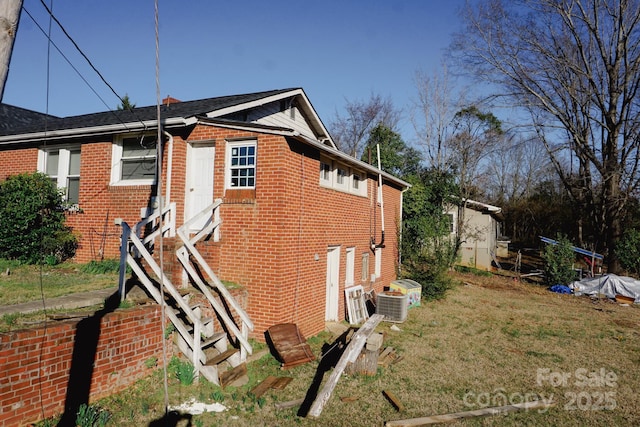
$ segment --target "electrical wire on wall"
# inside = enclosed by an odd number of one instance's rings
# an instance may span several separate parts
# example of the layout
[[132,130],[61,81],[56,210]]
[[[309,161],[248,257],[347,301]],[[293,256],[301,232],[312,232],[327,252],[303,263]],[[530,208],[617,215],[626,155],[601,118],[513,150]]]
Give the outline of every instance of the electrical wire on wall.
[[[298,240],[296,282],[294,293],[294,308],[292,312],[292,321],[297,324],[298,316],[299,293],[301,269],[301,257],[304,252],[302,249],[302,242],[304,210],[304,196],[305,174],[304,162],[306,157],[302,151],[300,158],[301,163],[300,170],[301,175],[300,184],[300,208],[298,224]],[[298,341],[302,342],[306,341],[303,338],[299,327],[296,328]],[[314,357],[307,346],[302,346],[307,357],[312,358]]]
[[296,283],[294,291],[294,308],[291,315],[292,322],[295,323],[298,319],[299,288],[300,284],[301,267],[302,241],[302,235],[303,225],[302,223],[304,215],[304,183],[305,179],[304,172],[304,162],[305,158],[304,153],[301,153],[300,162],[301,162],[300,167],[301,176],[300,181],[300,208],[298,224],[297,260],[296,273]]

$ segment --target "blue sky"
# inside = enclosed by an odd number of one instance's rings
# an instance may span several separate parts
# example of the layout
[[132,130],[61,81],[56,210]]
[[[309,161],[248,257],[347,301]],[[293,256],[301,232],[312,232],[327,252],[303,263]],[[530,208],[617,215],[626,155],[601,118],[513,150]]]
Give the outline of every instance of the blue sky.
[[[303,87],[323,122],[328,125],[345,104],[345,100],[367,100],[372,93],[391,98],[396,106],[407,110],[415,94],[414,74],[419,68],[430,73],[438,68],[451,34],[459,28],[458,11],[465,0],[338,0],[286,2],[278,0],[262,1],[159,1],[160,36],[160,95],[186,100],[293,87]],[[126,95],[138,106],[154,105],[156,101],[154,0],[111,0],[53,1],[53,13],[84,52],[120,96]],[[52,34],[53,41],[90,84],[91,89],[52,46],[50,53],[48,112],[59,117],[114,109],[121,103],[86,64],[54,23]],[[42,112],[47,111],[47,39],[28,15],[22,12],[2,102]],[[40,0],[24,0],[24,7],[46,32],[50,23]],[[404,139],[410,139],[408,122],[402,126]]]

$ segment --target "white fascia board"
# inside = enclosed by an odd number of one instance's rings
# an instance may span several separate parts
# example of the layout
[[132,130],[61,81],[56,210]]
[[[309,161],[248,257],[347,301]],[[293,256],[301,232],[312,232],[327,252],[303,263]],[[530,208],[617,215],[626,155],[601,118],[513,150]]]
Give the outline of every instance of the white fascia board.
[[293,130],[277,129],[271,129],[267,127],[251,126],[244,126],[241,124],[224,123],[216,122],[198,121],[199,125],[209,126],[230,129],[270,134],[285,136],[289,136],[294,137],[299,135],[299,133]]
[[244,110],[260,106],[294,96],[301,96],[304,100],[303,108],[307,114],[311,115],[311,121],[315,128],[321,132],[318,133],[325,135],[332,148],[337,149],[337,147],[333,141],[329,133],[320,119],[305,93],[301,88],[270,96],[253,101],[213,111],[206,114],[207,118],[214,118]]
[[285,98],[297,95],[303,92],[299,89],[281,93],[273,95],[253,101],[239,104],[221,109],[213,110],[205,115],[209,118],[214,118],[222,116],[244,110],[256,107]]
[[[77,137],[108,134],[123,132],[129,132],[154,129],[157,125],[156,119],[142,122],[139,121],[130,123],[108,125],[83,128],[75,128],[15,135],[0,136],[0,145],[6,145],[20,143],[39,142],[45,139],[50,140],[63,139],[73,137]],[[197,120],[194,118],[175,118],[163,121],[163,126],[177,126],[175,125],[187,126],[191,124],[195,124]]]
[[498,207],[470,199],[465,199],[464,201],[468,204],[477,206],[486,210],[492,213],[499,213],[503,210],[499,207]]
[[325,127],[319,116],[316,112],[310,101],[307,97],[303,90],[301,94],[305,101],[305,105],[306,109],[308,109],[307,113],[311,115],[312,119],[311,120],[315,125],[321,129],[323,134],[326,136],[326,140],[330,143],[332,148],[337,150],[337,147],[330,135],[328,131]]

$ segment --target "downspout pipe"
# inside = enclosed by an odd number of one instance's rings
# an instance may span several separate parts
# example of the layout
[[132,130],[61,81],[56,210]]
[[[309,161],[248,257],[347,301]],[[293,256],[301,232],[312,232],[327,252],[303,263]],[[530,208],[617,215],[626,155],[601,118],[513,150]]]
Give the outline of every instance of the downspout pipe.
[[378,143],[376,146],[377,151],[378,173],[378,197],[380,202],[381,214],[381,239],[380,243],[376,244],[374,239],[372,239],[371,247],[373,251],[378,248],[384,248],[385,234],[384,206],[383,197],[383,185],[381,164],[380,151],[380,147]]
[[171,184],[172,172],[173,142],[173,136],[167,131],[163,130],[163,134],[168,138],[167,145],[167,175],[166,179],[167,179],[165,191],[165,201],[164,205],[168,206],[170,202]]

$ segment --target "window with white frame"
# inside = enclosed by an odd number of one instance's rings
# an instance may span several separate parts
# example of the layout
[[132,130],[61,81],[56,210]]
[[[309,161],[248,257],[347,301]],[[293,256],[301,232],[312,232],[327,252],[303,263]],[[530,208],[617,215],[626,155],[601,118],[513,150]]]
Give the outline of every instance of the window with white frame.
[[58,188],[64,189],[64,195],[67,203],[77,205],[79,201],[80,173],[80,146],[70,146],[66,147],[55,147],[42,149],[39,153],[39,165],[38,170],[44,173],[55,183]]
[[353,170],[351,174],[351,190],[353,193],[365,196],[367,195],[366,181],[365,179],[366,175],[358,171]]
[[331,161],[329,160],[321,160],[320,163],[320,180],[321,184],[329,186],[331,186],[332,180],[332,170]]
[[336,187],[340,189],[347,190],[349,189],[349,172],[346,166],[341,164],[337,164],[336,169]]
[[256,151],[257,145],[255,140],[245,140],[241,141],[229,141],[227,144],[227,154],[226,187],[230,189],[251,189],[255,188],[256,178]]
[[321,186],[366,197],[367,195],[367,189],[366,174],[358,170],[351,168],[345,164],[340,162],[321,157],[319,173],[320,177],[319,181]]
[[449,226],[449,233],[454,233],[455,230],[454,215],[450,213],[448,214],[446,214],[447,221]]
[[140,185],[155,183],[156,173],[156,135],[142,135],[133,137],[128,136],[118,138],[113,146],[112,156],[113,160],[111,182],[113,184]]

